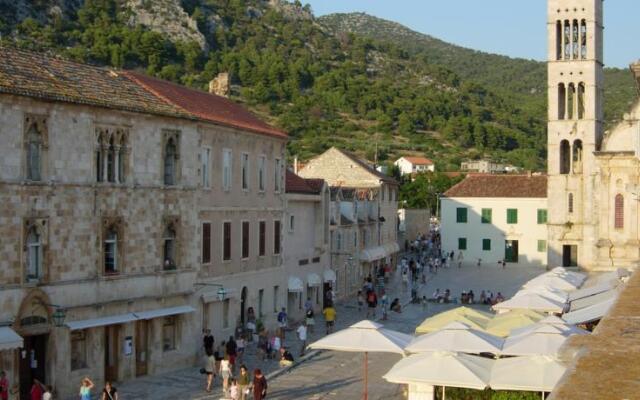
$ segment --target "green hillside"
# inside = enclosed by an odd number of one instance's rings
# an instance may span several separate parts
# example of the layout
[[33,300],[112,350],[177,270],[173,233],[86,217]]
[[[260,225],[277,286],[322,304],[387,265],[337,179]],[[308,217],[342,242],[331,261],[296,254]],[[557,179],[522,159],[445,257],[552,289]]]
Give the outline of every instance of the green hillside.
[[[457,169],[462,159],[488,156],[531,169],[544,169],[545,152],[544,73],[542,64],[482,54],[482,58],[503,60],[502,70],[486,60],[487,71],[471,71],[481,63],[473,58],[479,53],[468,50],[447,56],[455,47],[436,40],[438,57],[420,49],[417,39],[412,47],[405,47],[408,40],[384,42],[366,33],[338,33],[326,27],[328,19],[316,20],[309,9],[297,2],[250,0],[160,0],[138,2],[115,0],[40,0],[36,2],[0,0],[0,29],[3,44],[56,53],[78,61],[121,68],[144,70],[149,74],[203,90],[219,72],[230,72],[233,80],[232,97],[291,134],[289,153],[304,160],[334,145],[353,151],[371,160],[377,155],[379,160],[389,159],[400,154],[423,154],[435,160],[440,170]],[[496,84],[499,75],[503,86]]]

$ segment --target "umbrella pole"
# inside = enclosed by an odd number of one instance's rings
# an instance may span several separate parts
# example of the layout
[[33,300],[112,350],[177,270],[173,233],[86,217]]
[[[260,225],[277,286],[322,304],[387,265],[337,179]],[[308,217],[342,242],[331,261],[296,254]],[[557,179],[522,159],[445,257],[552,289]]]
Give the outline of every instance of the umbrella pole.
[[442,392],[443,400],[446,400],[446,395],[445,386],[442,387]]
[[364,352],[364,393],[363,398],[364,400],[368,400],[368,389],[367,385],[368,367],[368,352]]

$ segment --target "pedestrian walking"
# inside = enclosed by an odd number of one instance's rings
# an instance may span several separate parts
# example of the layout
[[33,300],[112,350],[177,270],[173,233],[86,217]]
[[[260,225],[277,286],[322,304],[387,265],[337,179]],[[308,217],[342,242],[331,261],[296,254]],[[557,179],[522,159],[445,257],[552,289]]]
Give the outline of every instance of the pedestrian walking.
[[315,320],[315,316],[313,308],[311,308],[306,311],[305,319],[308,330],[312,333],[314,332]]
[[366,318],[369,318],[370,314],[375,319],[377,303],[378,301],[377,296],[374,290],[370,290],[367,294],[367,311]]
[[216,359],[212,352],[209,350],[205,356],[204,364],[204,368],[201,369],[201,374],[204,370],[204,374],[206,374],[206,389],[205,387],[206,392],[210,392],[214,380],[217,363]]
[[332,304],[329,304],[323,311],[324,319],[325,317],[326,329],[326,333],[327,335],[332,332],[333,332],[334,325],[336,318],[336,311]]
[[229,360],[229,356],[225,355],[224,359],[220,363],[220,368],[219,372],[221,376],[223,384],[223,392],[225,396],[229,394],[228,393],[229,381],[232,375],[231,370],[231,366]]
[[357,301],[358,311],[361,311],[364,304],[364,298],[362,290],[358,290],[357,295]]
[[[42,396],[42,400],[52,400],[53,398],[53,389],[51,385],[46,385],[44,388],[44,392]],[[117,399],[117,395],[116,397],[113,399]]]
[[277,320],[279,328],[279,335],[282,341],[286,340],[285,339],[285,330],[287,326],[287,315],[286,310],[283,306],[277,316]]
[[239,387],[236,379],[232,378],[230,383],[229,394],[229,398],[232,400],[239,400],[240,395],[239,394]]
[[204,329],[203,332],[203,346],[206,355],[209,352],[213,353],[214,349],[214,343],[215,341],[210,329]]
[[237,354],[237,344],[233,336],[230,336],[228,342],[227,340],[226,349],[226,353],[228,357],[230,367],[232,374],[235,372],[235,366]]
[[461,252],[460,250],[457,258],[458,264],[458,268],[461,268],[464,258],[462,250]]
[[7,380],[5,371],[0,371],[0,400],[8,400],[9,396],[9,389],[10,387],[8,379]]
[[482,268],[481,267],[481,265],[482,261],[481,258],[478,258],[477,265],[478,269]]
[[113,386],[111,382],[107,381],[103,390],[101,400],[118,400],[118,396],[117,389]]
[[242,364],[246,345],[245,334],[241,334],[237,341],[236,340],[237,352],[236,360],[235,364]]
[[245,365],[240,365],[240,372],[237,379],[240,397],[240,400],[246,400],[249,394],[250,390],[249,391],[250,383],[250,378],[248,370]]
[[305,352],[307,339],[307,329],[306,322],[303,322],[297,329],[297,331],[298,337],[301,342],[301,347],[300,356],[303,356]]
[[91,400],[91,391],[94,387],[95,386],[93,382],[91,381],[89,377],[85,377],[82,381],[79,393],[80,400]]
[[260,369],[254,369],[253,389],[254,395],[254,400],[262,400],[266,398],[267,394],[267,387],[268,387],[266,378],[265,378]]

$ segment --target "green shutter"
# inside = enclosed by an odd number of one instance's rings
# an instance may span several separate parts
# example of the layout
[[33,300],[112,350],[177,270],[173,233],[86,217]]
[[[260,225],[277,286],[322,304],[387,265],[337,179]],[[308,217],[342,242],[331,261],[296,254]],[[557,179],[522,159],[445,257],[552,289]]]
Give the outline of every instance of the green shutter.
[[545,240],[538,240],[537,245],[538,252],[546,252],[547,250],[547,241]]
[[490,251],[491,249],[491,239],[483,239],[482,242],[482,250],[485,251]]
[[546,224],[547,222],[547,209],[538,209],[537,212],[537,223],[540,224]]
[[457,208],[457,223],[467,223],[467,208]]
[[467,239],[465,238],[459,238],[458,241],[458,250],[466,250],[467,248]]
[[486,224],[491,223],[492,221],[492,209],[483,208],[482,211],[481,219],[481,223]]
[[507,209],[507,223],[510,224],[517,224],[518,222],[518,210],[516,209]]

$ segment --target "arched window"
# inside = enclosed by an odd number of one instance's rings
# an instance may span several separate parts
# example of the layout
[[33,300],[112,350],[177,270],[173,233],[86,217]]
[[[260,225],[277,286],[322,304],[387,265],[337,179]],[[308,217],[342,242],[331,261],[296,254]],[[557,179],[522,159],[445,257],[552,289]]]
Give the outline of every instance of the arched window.
[[36,228],[32,227],[28,232],[26,240],[26,246],[27,250],[26,255],[26,280],[28,281],[39,280],[42,276],[42,250],[41,237]]
[[571,25],[569,20],[565,20],[564,23],[564,37],[563,41],[564,51],[564,60],[570,60],[571,54]]
[[125,175],[126,171],[125,170],[126,148],[124,144],[122,144],[119,149],[118,151],[117,164],[117,182],[122,183],[126,182],[125,181]]
[[624,198],[622,194],[618,194],[615,198],[615,205],[614,228],[616,229],[624,229]]
[[566,107],[567,111],[567,115],[566,119],[571,119],[575,118],[576,114],[576,88],[574,84],[570,83],[567,88],[567,105]]
[[582,119],[584,118],[585,108],[585,84],[581,82],[578,86],[577,103],[577,115],[578,119]]
[[116,182],[115,176],[116,159],[116,151],[113,138],[112,137],[108,144],[107,155],[107,182]]
[[576,61],[579,57],[579,27],[578,20],[573,20],[572,27],[572,58]]
[[166,226],[163,236],[163,269],[175,269],[176,265],[176,232],[172,224]]
[[569,214],[572,214],[574,211],[574,198],[573,193],[569,193],[568,196],[568,200],[567,209]]
[[584,59],[583,60],[587,58],[587,30],[586,21],[583,19],[581,22],[580,40],[581,46],[581,59]]
[[570,143],[566,140],[562,140],[560,144],[560,174],[570,174],[570,165],[571,161],[570,156]]
[[561,21],[557,21],[556,26],[556,60],[561,60],[562,58],[562,23]]
[[560,83],[558,86],[558,119],[563,121],[566,117],[566,98],[567,94],[566,91],[566,87],[564,83]]
[[118,272],[118,234],[115,227],[111,227],[107,232],[103,244],[104,268],[104,274],[114,274]]
[[164,168],[164,185],[174,185],[176,181],[176,177],[177,153],[176,143],[174,138],[170,138],[167,142],[165,147]]
[[27,134],[26,152],[27,166],[27,179],[33,181],[41,181],[41,169],[42,147],[42,135],[37,129],[36,124],[33,124],[30,128]]
[[582,166],[583,148],[582,141],[578,139],[574,141],[573,146],[573,156],[572,160],[573,164],[573,172],[576,173],[581,173],[582,171]]

